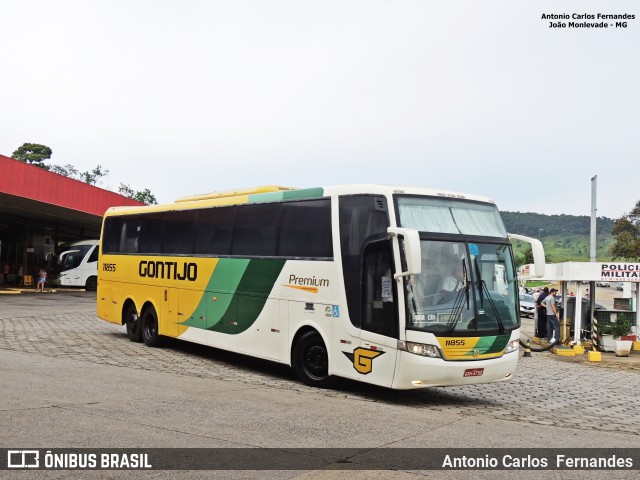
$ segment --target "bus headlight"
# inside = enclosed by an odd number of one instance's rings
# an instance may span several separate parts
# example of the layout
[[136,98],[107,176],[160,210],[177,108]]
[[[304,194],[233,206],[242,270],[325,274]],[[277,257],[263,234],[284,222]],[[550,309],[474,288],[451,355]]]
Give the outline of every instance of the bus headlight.
[[519,348],[519,340],[513,340],[509,342],[505,348],[504,353],[510,353],[518,350]]
[[414,354],[428,357],[433,358],[442,358],[439,350],[436,346],[432,345],[423,344],[419,343],[399,341],[398,344],[398,349],[401,350],[407,351]]

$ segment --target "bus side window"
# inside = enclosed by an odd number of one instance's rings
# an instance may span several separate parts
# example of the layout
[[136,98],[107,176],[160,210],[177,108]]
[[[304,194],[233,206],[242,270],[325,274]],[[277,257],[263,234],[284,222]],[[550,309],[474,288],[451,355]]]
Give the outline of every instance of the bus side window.
[[266,204],[244,205],[236,207],[236,213],[231,252],[232,255],[241,256],[276,256],[277,242],[278,238],[277,233],[281,209],[281,204],[276,203],[270,204]]
[[317,258],[328,258],[333,257],[331,218],[331,207],[329,198],[320,200],[296,201],[282,204],[282,212],[280,224],[278,243],[278,255],[286,257]]
[[116,217],[107,217],[104,223],[102,248],[104,253],[112,253],[119,252],[121,232],[122,231],[123,219]]
[[140,220],[135,217],[125,219],[122,225],[122,229],[120,239],[120,243],[119,252],[126,253],[138,253],[138,241],[140,230]]
[[209,255],[224,256],[230,254],[231,240],[235,218],[236,207],[217,207],[204,209],[198,211],[197,224],[195,236],[195,253],[199,255]]
[[189,255],[193,254],[193,248],[195,232],[196,211],[176,211],[165,213],[165,225],[169,225],[169,227],[162,229],[162,253],[169,254],[185,254]]

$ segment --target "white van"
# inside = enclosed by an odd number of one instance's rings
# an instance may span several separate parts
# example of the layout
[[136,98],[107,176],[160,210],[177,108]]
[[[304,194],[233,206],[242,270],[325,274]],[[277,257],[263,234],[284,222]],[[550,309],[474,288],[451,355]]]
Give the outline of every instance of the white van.
[[57,261],[52,273],[50,280],[52,285],[63,286],[73,286],[84,287],[89,291],[95,291],[97,288],[97,271],[99,247],[99,240],[85,240],[64,244],[59,247]]

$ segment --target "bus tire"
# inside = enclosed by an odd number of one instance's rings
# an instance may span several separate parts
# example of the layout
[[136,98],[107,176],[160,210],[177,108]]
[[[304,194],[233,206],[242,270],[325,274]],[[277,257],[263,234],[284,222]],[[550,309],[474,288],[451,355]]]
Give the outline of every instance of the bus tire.
[[97,289],[97,277],[95,276],[91,276],[86,280],[85,289],[87,291],[96,291]]
[[315,387],[326,388],[333,384],[333,379],[328,373],[328,367],[329,365],[327,348],[320,334],[313,330],[304,333],[297,341],[294,348],[292,362],[294,370],[299,379],[307,385]]
[[165,345],[165,338],[159,334],[159,327],[158,318],[155,309],[150,306],[145,308],[142,314],[142,338],[145,344],[150,347],[161,347]]
[[130,340],[134,342],[142,342],[142,322],[138,315],[134,304],[131,303],[125,310],[123,317],[124,323],[126,327],[127,335]]

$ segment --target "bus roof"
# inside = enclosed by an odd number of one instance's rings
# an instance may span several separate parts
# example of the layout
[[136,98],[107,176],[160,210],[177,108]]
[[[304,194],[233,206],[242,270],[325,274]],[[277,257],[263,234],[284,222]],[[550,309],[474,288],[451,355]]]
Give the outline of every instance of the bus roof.
[[83,239],[85,240],[81,240],[68,242],[61,243],[58,247],[70,247],[86,245],[93,245],[99,243],[99,239]]
[[254,188],[244,189],[239,189],[217,192],[213,192],[209,193],[183,197],[176,200],[176,202],[181,202],[194,201],[232,197],[264,193],[296,190],[296,187],[286,187],[269,185]]
[[252,188],[231,190],[183,197],[178,199],[172,204],[150,205],[138,207],[111,207],[104,215],[117,214],[132,214],[146,212],[195,209],[212,206],[237,205],[252,203],[266,203],[287,200],[319,198],[334,195],[353,195],[362,194],[385,195],[401,194],[412,195],[421,195],[439,198],[461,199],[494,204],[495,202],[487,197],[451,191],[409,186],[369,184],[351,184],[327,187],[299,188],[270,185]]

